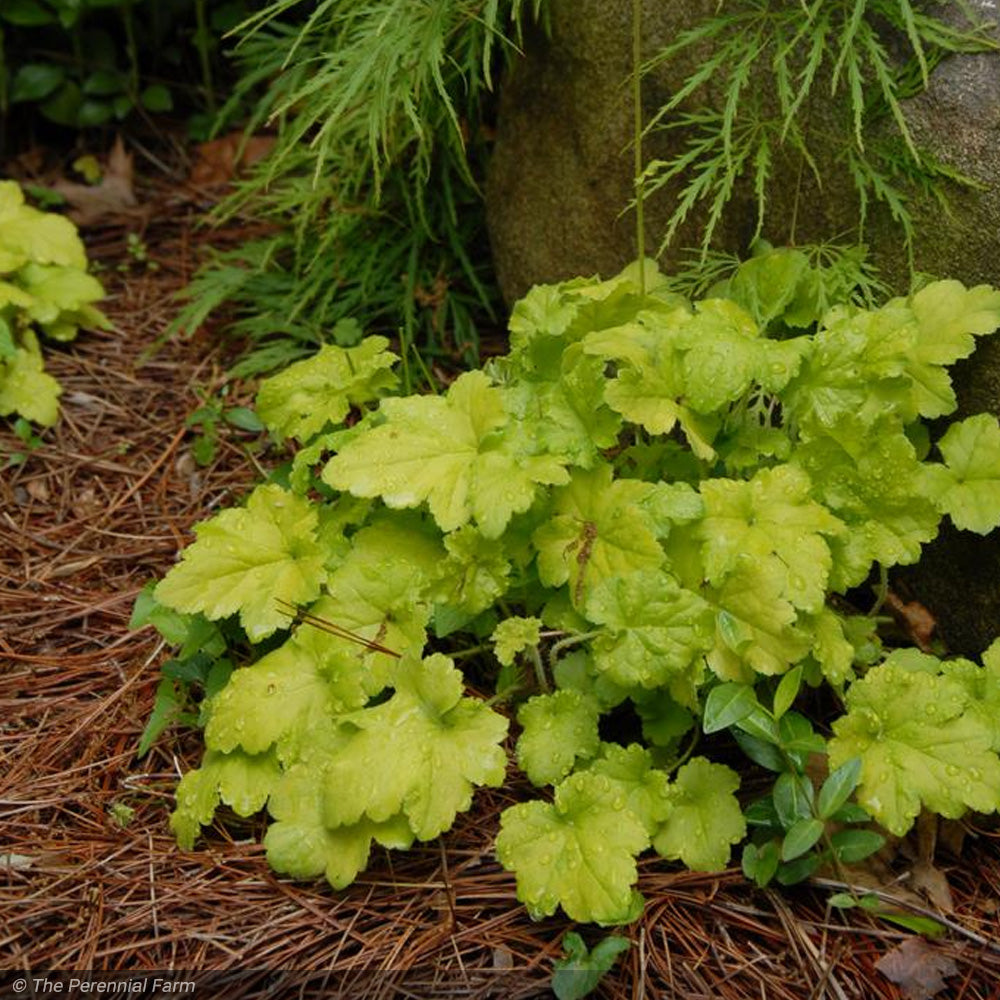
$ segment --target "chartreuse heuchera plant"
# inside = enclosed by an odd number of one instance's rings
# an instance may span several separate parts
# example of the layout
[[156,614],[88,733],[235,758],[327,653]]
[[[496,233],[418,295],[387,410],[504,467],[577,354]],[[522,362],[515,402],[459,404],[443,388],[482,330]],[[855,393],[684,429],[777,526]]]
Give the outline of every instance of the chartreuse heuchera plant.
[[100,328],[108,323],[94,304],[105,295],[99,280],[88,274],[86,252],[74,225],[64,217],[40,211],[26,204],[20,187],[14,181],[1,181],[0,186],[0,417],[15,414],[44,426],[51,426],[58,418],[59,383],[44,371],[38,334],[59,341],[73,340],[80,328]]
[[[877,308],[826,302],[828,274],[795,250],[764,250],[697,302],[686,301],[648,261],[610,280],[584,279],[534,288],[512,311],[509,354],[457,378],[443,394],[399,398],[389,344],[377,336],[349,349],[331,345],[262,384],[259,415],[274,434],[300,445],[288,470],[197,528],[197,539],[155,590],[155,601],[197,627],[234,616],[261,652],[202,704],[206,757],[180,781],[171,828],[188,849],[222,802],[243,816],[268,808],[267,857],[276,871],[345,887],[366,866],[372,842],[394,849],[435,838],[471,806],[475,789],[505,781],[511,706],[516,764],[541,793],[504,811],[495,848],[530,913],[617,925],[639,914],[636,858],[648,849],[702,871],[723,868],[751,825],[743,867],[758,883],[800,880],[821,864],[856,861],[883,842],[873,825],[903,835],[924,808],[948,817],[1000,808],[1000,645],[979,664],[903,650],[884,655],[873,616],[853,612],[841,596],[887,566],[914,563],[946,514],[961,528],[985,533],[1000,522],[1000,425],[987,414],[956,422],[933,445],[923,420],[951,414],[957,406],[947,368],[1000,324],[1000,292],[940,280]],[[694,752],[701,734],[729,729],[749,758],[777,773],[773,794],[741,808],[736,770]],[[805,686],[829,691],[802,701],[841,707],[839,716],[811,721],[793,707]],[[287,617],[284,601],[337,626],[338,635]],[[812,780],[825,754],[828,777]]]

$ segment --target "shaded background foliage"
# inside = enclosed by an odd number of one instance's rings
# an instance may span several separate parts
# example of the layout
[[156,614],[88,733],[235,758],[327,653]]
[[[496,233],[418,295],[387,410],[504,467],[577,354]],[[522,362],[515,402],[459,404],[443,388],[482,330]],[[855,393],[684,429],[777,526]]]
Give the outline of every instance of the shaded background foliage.
[[[0,7],[0,112],[10,117],[6,143],[23,141],[14,128],[31,128],[38,119],[61,126],[80,129],[120,124],[132,116],[175,111],[186,113],[194,136],[207,134],[213,124],[221,61],[222,37],[260,4],[249,0],[10,0]],[[5,143],[0,152],[11,152]]]
[[[235,304],[238,330],[251,336],[261,349],[239,367],[241,372],[267,369],[302,355],[347,319],[363,317],[370,330],[400,334],[404,356],[417,341],[425,358],[446,354],[472,362],[478,355],[480,325],[496,326],[499,300],[492,273],[482,206],[482,188],[493,129],[494,85],[504,60],[514,51],[524,21],[540,14],[539,0],[470,0],[431,4],[400,0],[360,5],[342,0],[325,0],[312,8],[289,2],[274,3],[245,25],[235,55],[242,74],[225,112],[260,92],[248,128],[275,127],[276,148],[217,210],[220,220],[245,212],[275,222],[281,232],[255,245],[225,256],[197,277],[179,326],[192,328],[224,300]],[[287,18],[308,11],[301,23]]]

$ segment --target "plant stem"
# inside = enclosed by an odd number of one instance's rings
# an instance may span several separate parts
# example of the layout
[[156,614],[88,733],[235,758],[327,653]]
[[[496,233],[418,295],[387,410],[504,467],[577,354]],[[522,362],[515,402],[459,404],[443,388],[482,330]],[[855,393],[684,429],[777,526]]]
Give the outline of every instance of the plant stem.
[[136,106],[139,102],[139,85],[140,79],[139,72],[138,51],[135,36],[133,14],[133,0],[128,0],[122,8],[121,13],[126,40],[126,51],[129,63],[129,97]]
[[549,693],[551,690],[540,655],[536,646],[531,646],[527,648],[526,652],[533,665],[539,688],[544,693]]
[[445,654],[452,660],[463,659],[485,652],[492,650],[492,644],[481,644],[456,651],[450,651]]
[[876,617],[884,605],[888,597],[888,568],[883,564],[879,562],[879,580],[875,589],[876,603],[869,613],[869,617]]
[[415,239],[411,244],[408,256],[404,310],[404,324],[399,328],[400,348],[400,355],[402,364],[403,388],[406,395],[412,394],[413,388],[409,360],[410,346],[414,341],[413,335],[416,325],[415,309],[414,309],[419,251],[418,243]]
[[692,737],[688,745],[681,755],[669,764],[666,769],[668,773],[673,774],[689,759],[699,744],[701,736],[701,726],[695,725],[692,733]]
[[645,266],[644,185],[643,173],[641,79],[640,67],[641,61],[641,0],[632,0],[632,81],[634,177],[636,209],[636,233],[640,294],[645,295]]
[[970,930],[942,913],[913,903],[907,898],[897,896],[883,889],[860,886],[847,881],[812,876],[809,880],[810,884],[823,888],[845,891],[857,896],[864,895],[875,895],[882,901],[901,910],[909,911],[937,922],[958,934],[995,953],[1000,954],[1000,945]]
[[515,684],[494,695],[489,698],[484,700],[484,704],[490,707],[498,704],[502,704],[521,693],[525,690],[523,684]]
[[415,343],[411,340],[409,345],[412,350],[418,366],[423,376],[430,391],[434,395],[440,395],[436,380],[424,360],[423,354]]
[[[805,159],[800,154],[796,178],[794,198],[793,199],[791,220],[788,239],[789,245],[794,246],[796,241],[796,236],[798,213],[800,203],[802,179],[805,163]],[[758,231],[762,225],[762,220],[758,219]]]
[[202,84],[205,94],[206,106],[209,112],[214,115],[216,110],[216,105],[209,48],[209,33],[206,15],[206,0],[196,0],[195,8],[196,18],[196,26],[195,45],[198,52],[202,77]]
[[598,629],[582,633],[571,635],[557,642],[550,648],[548,656],[550,667],[554,667],[560,652],[564,649],[589,640],[600,634],[601,630]]

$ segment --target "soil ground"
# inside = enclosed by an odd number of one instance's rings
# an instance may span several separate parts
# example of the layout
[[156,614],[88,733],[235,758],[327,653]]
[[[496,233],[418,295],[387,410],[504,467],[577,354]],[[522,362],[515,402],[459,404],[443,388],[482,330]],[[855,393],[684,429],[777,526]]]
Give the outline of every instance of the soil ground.
[[[88,231],[89,250],[102,267],[113,328],[48,351],[48,366],[64,385],[62,419],[27,460],[0,473],[0,969],[8,972],[49,970],[197,970],[203,973],[199,997],[548,997],[551,968],[569,923],[556,919],[533,923],[516,900],[514,878],[499,867],[491,851],[500,813],[518,791],[482,792],[449,834],[403,855],[377,850],[369,870],[347,891],[289,881],[270,872],[259,843],[265,822],[222,817],[191,852],[178,851],[166,824],[178,775],[199,761],[198,733],[173,728],[140,760],[135,753],[168,651],[150,628],[130,633],[127,622],[138,590],[170,567],[197,521],[238,499],[258,476],[244,449],[251,436],[228,428],[212,465],[199,469],[190,451],[197,432],[184,419],[201,404],[198,391],[219,389],[232,351],[209,329],[148,354],[177,310],[173,295],[189,275],[206,234],[194,227],[204,207],[165,180],[143,194],[147,222],[141,232],[155,271],[135,261],[126,246],[135,218]],[[756,891],[735,871],[695,875],[655,859],[643,860],[639,886],[648,901],[642,920],[626,931],[634,945],[592,995],[596,997],[787,1000],[929,996],[976,1000],[1000,997],[1000,846],[995,831],[968,829],[961,859],[940,852],[937,861],[955,900],[942,937],[905,960],[918,976],[938,968],[944,979],[902,989],[876,969],[876,963],[912,935],[860,913],[828,909],[829,887],[810,885],[777,891]],[[906,890],[903,881],[889,890],[908,912],[937,909]],[[5,429],[0,435],[0,463],[23,445]],[[252,400],[251,386],[234,389],[229,402]],[[908,863],[901,854],[894,867],[905,880]],[[239,240],[239,228],[212,238]],[[591,943],[606,932],[584,928]]]

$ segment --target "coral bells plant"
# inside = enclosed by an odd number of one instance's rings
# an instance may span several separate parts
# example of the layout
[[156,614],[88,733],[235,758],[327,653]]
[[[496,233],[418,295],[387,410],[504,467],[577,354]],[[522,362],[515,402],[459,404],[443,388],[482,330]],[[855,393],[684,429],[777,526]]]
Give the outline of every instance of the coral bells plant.
[[[946,515],[962,529],[985,533],[1000,523],[1000,425],[986,413],[954,423],[934,442],[925,423],[957,409],[948,368],[1000,325],[1000,292],[939,280],[876,308],[853,302],[835,273],[798,251],[764,248],[694,302],[682,297],[648,260],[609,280],[581,279],[535,288],[512,310],[509,353],[457,378],[443,393],[400,397],[388,342],[373,336],[356,347],[329,346],[262,384],[257,409],[274,435],[297,442],[293,461],[237,507],[211,517],[146,603],[147,617],[214,641],[226,630],[259,651],[215,683],[201,704],[206,756],[180,783],[171,826],[187,849],[223,803],[242,816],[267,809],[266,857],[277,872],[346,886],[368,862],[372,842],[397,850],[436,837],[473,805],[475,788],[507,781],[509,755],[540,793],[503,812],[495,848],[531,914],[617,925],[639,913],[636,858],[647,850],[699,870],[723,869],[743,841],[743,870],[760,884],[803,879],[821,865],[851,863],[878,848],[884,831],[903,835],[924,808],[948,817],[1000,808],[1000,645],[976,663],[881,646],[875,612],[861,613],[843,595],[890,566],[915,563]],[[741,803],[733,744],[776,778],[769,796]],[[283,602],[308,610],[295,623]]]
[[38,335],[60,342],[74,339],[80,328],[103,328],[108,322],[94,304],[105,296],[100,282],[87,272],[86,251],[74,225],[65,217],[41,211],[25,204],[23,192],[15,181],[0,181],[0,416],[17,415],[47,427],[58,420],[58,398],[62,390],[55,378],[45,372]]

